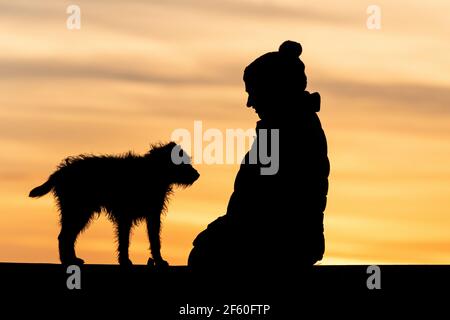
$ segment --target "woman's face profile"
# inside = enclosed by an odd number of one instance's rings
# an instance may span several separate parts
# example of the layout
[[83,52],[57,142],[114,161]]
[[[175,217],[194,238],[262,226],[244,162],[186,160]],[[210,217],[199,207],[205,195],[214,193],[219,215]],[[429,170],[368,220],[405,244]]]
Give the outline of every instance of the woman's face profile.
[[246,106],[250,108],[253,108],[258,115],[262,119],[265,110],[266,110],[264,101],[263,100],[263,94],[257,90],[246,88],[246,91],[248,95]]
[[265,118],[269,112],[273,111],[277,104],[280,100],[279,94],[276,94],[276,90],[272,88],[267,88],[259,87],[255,85],[249,86],[247,83],[245,89],[248,95],[246,106],[250,108],[253,108],[258,115],[261,119]]

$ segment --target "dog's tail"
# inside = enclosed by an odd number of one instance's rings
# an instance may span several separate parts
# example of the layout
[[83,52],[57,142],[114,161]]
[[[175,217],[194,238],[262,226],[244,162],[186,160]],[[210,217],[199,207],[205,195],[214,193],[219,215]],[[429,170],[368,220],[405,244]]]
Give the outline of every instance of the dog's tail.
[[36,198],[43,196],[50,192],[53,188],[54,186],[54,182],[52,178],[54,176],[50,176],[48,180],[43,184],[31,190],[29,194],[29,197]]

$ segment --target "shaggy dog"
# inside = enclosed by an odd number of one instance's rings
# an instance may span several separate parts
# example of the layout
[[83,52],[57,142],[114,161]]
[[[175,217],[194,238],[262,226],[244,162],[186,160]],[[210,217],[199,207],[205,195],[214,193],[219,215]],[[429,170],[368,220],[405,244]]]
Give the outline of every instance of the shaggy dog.
[[128,254],[130,232],[133,225],[145,219],[153,259],[149,259],[149,263],[161,267],[168,266],[167,262],[161,257],[160,248],[160,216],[164,210],[173,185],[179,185],[185,187],[192,185],[199,178],[199,173],[191,166],[189,157],[176,143],[172,142],[168,144],[153,146],[149,152],[143,156],[136,155],[130,152],[120,156],[114,156],[106,155],[102,156],[82,155],[65,159],[44,184],[33,189],[30,193],[29,197],[40,197],[52,191],[58,203],[60,214],[61,231],[58,237],[60,261],[64,264],[81,264],[85,262],[76,256],[74,247],[78,234],[86,228],[95,214],[105,211],[110,219],[115,224],[118,242],[118,260],[120,264],[127,266],[132,265]]

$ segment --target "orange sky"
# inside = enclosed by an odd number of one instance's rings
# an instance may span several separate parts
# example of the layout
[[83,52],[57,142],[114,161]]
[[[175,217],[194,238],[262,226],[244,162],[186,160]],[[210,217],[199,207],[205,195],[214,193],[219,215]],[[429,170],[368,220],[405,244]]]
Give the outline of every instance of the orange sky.
[[[66,30],[66,7],[73,2],[57,0],[0,0],[0,223],[0,261],[57,262],[58,219],[54,202],[50,196],[37,200],[26,198],[30,189],[43,182],[63,157],[83,153],[118,153],[130,150],[144,153],[151,142],[168,140],[172,131],[178,128],[192,129],[195,120],[203,120],[203,128],[253,128],[258,117],[245,107],[246,97],[241,78],[244,67],[259,55],[276,49],[284,39],[301,41],[310,91],[320,91],[323,101],[320,117],[328,138],[331,165],[329,200],[325,220],[327,249],[323,264],[350,263],[450,263],[450,63],[449,59],[450,5],[449,1],[376,1],[382,11],[382,30],[367,30],[365,9],[373,2],[359,1],[336,1],[246,0],[76,1],[82,11],[81,30]],[[163,229],[163,254],[171,264],[185,264],[193,239],[211,220],[224,214],[238,165],[196,165],[202,176],[193,187],[175,192]],[[104,216],[80,237],[77,253],[89,263],[115,263],[113,228]],[[144,263],[148,256],[145,229],[135,229],[130,253],[135,263]]]

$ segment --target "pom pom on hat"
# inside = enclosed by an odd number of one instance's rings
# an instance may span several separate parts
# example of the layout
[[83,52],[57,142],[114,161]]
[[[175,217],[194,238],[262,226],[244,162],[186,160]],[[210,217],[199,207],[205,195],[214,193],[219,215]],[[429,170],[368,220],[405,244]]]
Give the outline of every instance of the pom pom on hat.
[[288,40],[287,40],[280,45],[279,49],[279,53],[292,58],[299,58],[302,52],[302,47],[300,43]]

